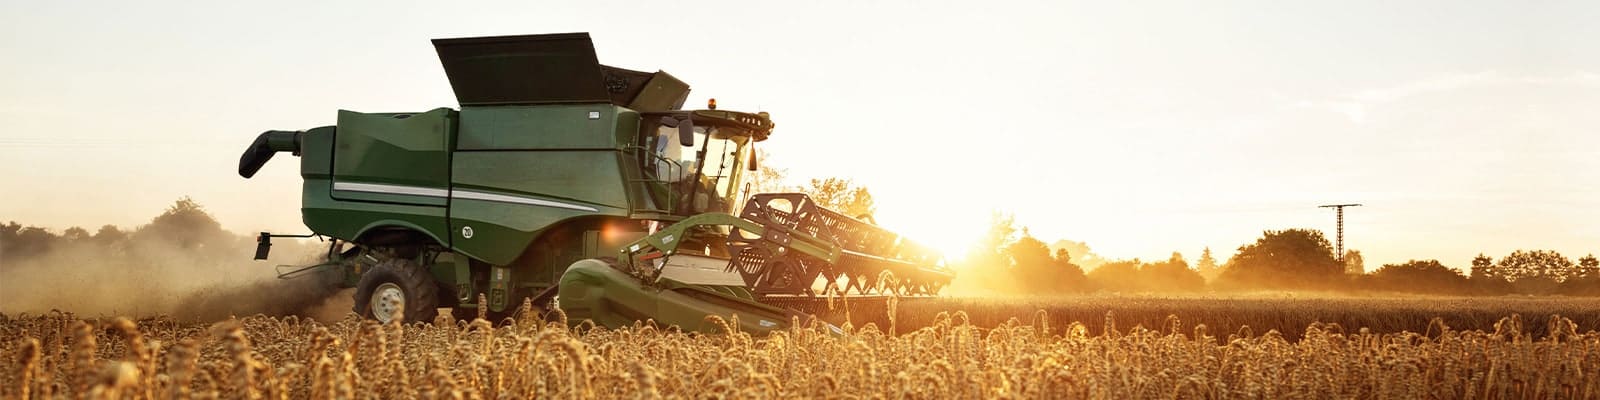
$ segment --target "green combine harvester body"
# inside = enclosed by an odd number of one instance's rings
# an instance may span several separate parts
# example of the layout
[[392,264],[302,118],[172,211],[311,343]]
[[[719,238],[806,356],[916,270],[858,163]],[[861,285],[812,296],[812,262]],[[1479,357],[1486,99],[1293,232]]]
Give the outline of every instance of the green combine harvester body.
[[[333,238],[326,263],[289,269],[283,277],[314,273],[341,273],[346,285],[357,288],[355,311],[377,319],[431,320],[440,307],[452,308],[462,317],[481,312],[506,317],[526,300],[545,305],[556,298],[570,319],[614,327],[648,319],[689,329],[710,330],[706,315],[738,316],[742,330],[779,330],[805,314],[772,305],[771,299],[816,298],[828,283],[855,294],[931,295],[951,279],[934,252],[862,221],[818,207],[800,194],[752,194],[742,182],[754,165],[753,146],[771,135],[774,125],[766,113],[682,109],[690,86],[664,72],[646,73],[599,65],[587,33],[434,40],[435,47],[461,106],[414,113],[367,113],[339,111],[336,124],[302,131],[269,131],[260,135],[241,157],[240,174],[248,179],[278,151],[298,155],[303,182],[302,217],[312,235]],[[256,258],[265,258],[271,238],[283,236],[262,232]]]

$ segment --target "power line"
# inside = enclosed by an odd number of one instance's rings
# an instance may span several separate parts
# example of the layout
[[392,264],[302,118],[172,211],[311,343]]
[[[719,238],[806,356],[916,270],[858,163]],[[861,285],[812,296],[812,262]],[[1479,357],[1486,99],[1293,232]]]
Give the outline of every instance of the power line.
[[1317,207],[1322,208],[1331,208],[1335,209],[1336,213],[1337,228],[1336,232],[1336,252],[1337,258],[1340,263],[1344,263],[1345,254],[1343,244],[1343,215],[1345,207],[1363,206],[1360,204],[1334,204],[1332,205],[1322,205]]

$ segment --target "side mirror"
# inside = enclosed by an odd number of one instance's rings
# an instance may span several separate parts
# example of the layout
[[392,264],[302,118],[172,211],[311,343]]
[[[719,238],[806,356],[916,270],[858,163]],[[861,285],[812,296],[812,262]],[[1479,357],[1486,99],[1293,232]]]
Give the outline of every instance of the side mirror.
[[748,171],[759,171],[757,153],[752,142],[749,150],[747,166]]
[[679,132],[679,140],[681,145],[685,147],[694,147],[694,125],[691,118],[679,121],[677,128]]

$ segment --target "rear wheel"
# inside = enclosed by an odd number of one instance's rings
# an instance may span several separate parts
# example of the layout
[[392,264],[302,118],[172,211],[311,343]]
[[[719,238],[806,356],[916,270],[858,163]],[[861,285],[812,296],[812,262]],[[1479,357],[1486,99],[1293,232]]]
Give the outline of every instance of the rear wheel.
[[429,272],[409,259],[393,258],[381,262],[362,275],[354,296],[354,310],[357,314],[385,323],[391,322],[396,317],[400,317],[402,322],[431,322],[436,316],[439,302],[437,285]]

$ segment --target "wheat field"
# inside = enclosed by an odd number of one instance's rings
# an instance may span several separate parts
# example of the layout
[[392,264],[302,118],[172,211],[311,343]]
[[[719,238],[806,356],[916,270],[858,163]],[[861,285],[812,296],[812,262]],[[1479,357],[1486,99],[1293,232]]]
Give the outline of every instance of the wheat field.
[[[708,316],[725,334],[697,334],[645,324],[610,331],[584,324],[569,328],[559,314],[493,324],[483,320],[381,325],[352,317],[326,324],[303,318],[254,316],[201,325],[166,319],[86,319],[60,312],[29,316],[0,316],[0,351],[8,363],[0,380],[4,398],[240,398],[244,399],[427,398],[1158,398],[1600,398],[1600,334],[1561,317],[1528,322],[1515,315],[1498,320],[1492,330],[1457,330],[1436,319],[1425,332],[1377,333],[1330,324],[1311,323],[1298,338],[1246,327],[1221,333],[1170,315],[1159,327],[1121,327],[1111,312],[1093,329],[1080,322],[1053,321],[1042,310],[1030,318],[1013,318],[997,326],[980,327],[964,312],[934,314],[926,326],[897,334],[874,323],[846,327],[842,335],[813,322],[761,338],[730,330],[728,320]],[[1529,325],[1545,325],[1542,337],[1525,333]]]

